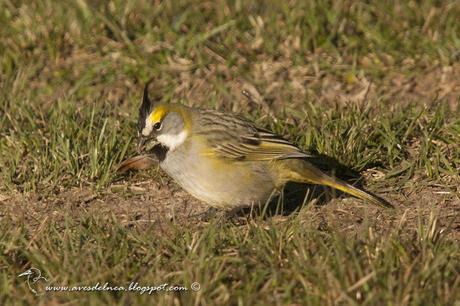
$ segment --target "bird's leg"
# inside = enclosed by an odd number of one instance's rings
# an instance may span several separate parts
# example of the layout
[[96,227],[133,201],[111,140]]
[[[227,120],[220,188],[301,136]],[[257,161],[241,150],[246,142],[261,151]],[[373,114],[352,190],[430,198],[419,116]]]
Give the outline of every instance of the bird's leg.
[[190,216],[192,218],[198,218],[200,222],[201,221],[207,222],[208,221],[217,215],[220,211],[220,210],[214,207],[210,207],[210,208],[204,211]]

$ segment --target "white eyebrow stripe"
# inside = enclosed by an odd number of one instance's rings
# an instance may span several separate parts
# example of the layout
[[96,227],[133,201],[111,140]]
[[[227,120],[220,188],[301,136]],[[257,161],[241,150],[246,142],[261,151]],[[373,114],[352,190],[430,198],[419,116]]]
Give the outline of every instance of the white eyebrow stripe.
[[141,134],[144,136],[149,136],[153,129],[153,125],[151,121],[150,119],[149,121],[149,117],[147,117],[145,122],[145,126],[142,130]]

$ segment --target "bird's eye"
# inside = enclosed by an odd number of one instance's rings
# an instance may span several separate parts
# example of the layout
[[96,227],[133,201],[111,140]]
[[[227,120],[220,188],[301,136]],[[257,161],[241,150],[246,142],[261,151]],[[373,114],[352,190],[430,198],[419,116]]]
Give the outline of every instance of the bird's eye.
[[153,127],[154,129],[158,131],[159,130],[160,130],[162,126],[160,122],[158,122],[154,124]]

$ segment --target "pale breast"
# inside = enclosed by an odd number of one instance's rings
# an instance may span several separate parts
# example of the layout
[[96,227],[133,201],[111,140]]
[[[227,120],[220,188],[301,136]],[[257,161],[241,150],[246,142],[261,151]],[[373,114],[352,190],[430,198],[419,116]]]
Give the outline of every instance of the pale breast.
[[160,165],[162,169],[180,185],[184,189],[195,197],[214,207],[225,208],[263,204],[268,200],[275,187],[274,179],[271,176],[266,162],[248,162],[238,161],[216,160],[210,157],[200,155],[200,148],[194,147],[190,147],[186,150],[179,148],[173,152],[169,152],[166,157]]

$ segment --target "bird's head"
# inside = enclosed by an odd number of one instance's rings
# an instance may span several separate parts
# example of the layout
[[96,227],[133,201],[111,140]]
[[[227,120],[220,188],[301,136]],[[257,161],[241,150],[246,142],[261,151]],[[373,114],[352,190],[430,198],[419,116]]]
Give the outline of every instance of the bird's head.
[[148,88],[148,83],[144,89],[142,103],[139,110],[138,128],[139,138],[138,152],[149,152],[158,145],[169,151],[173,151],[184,142],[190,133],[191,128],[190,111],[187,107],[179,104],[174,104],[156,103],[149,99]]

